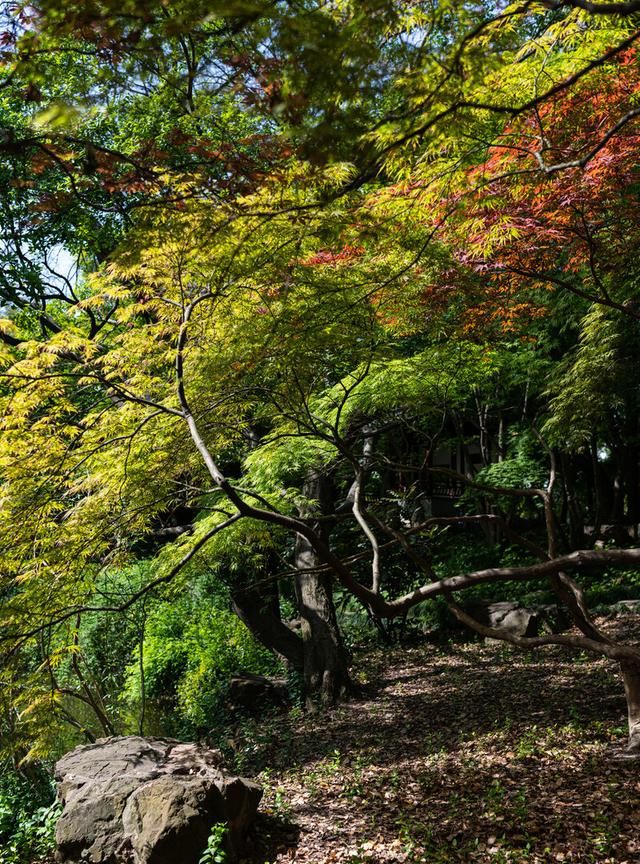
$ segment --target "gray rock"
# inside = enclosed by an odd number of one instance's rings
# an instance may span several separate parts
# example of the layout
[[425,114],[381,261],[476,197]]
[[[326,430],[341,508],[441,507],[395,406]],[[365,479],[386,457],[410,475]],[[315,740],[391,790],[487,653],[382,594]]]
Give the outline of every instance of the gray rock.
[[531,636],[537,633],[537,621],[535,613],[518,605],[517,603],[507,602],[482,603],[478,602],[466,607],[466,611],[481,624],[502,630],[512,635],[521,636]]
[[610,608],[611,612],[614,616],[618,615],[637,614],[640,612],[640,600],[629,599],[617,601]]
[[226,776],[221,769],[222,761],[219,752],[196,744],[185,744],[168,739],[129,736],[100,739],[94,744],[78,747],[59,761],[55,771],[59,797],[64,807],[57,829],[57,860],[63,864],[80,864],[197,864],[213,824],[226,821],[228,850],[232,860],[243,853],[262,793],[260,786],[243,778]]
[[233,677],[230,682],[228,700],[231,707],[243,709],[252,713],[259,713],[268,708],[285,708],[289,706],[290,700],[286,681],[266,678],[258,675],[247,674]]
[[541,605],[530,607],[523,607],[514,602],[488,602],[478,601],[465,606],[465,611],[482,624],[504,631],[511,635],[522,637],[537,636],[544,632],[559,633],[566,629],[569,623],[567,618],[559,608],[553,605]]

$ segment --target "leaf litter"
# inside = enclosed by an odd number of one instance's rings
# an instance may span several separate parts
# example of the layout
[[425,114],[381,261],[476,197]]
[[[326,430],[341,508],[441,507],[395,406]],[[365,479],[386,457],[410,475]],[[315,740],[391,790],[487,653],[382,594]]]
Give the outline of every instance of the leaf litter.
[[530,864],[637,864],[640,860],[640,763],[613,760],[613,747],[623,745],[626,733],[626,707],[621,680],[612,662],[583,655],[571,657],[557,648],[531,655],[500,644],[459,643],[441,647],[428,644],[360,652],[354,669],[363,687],[361,696],[335,710],[242,721],[232,740],[238,770],[256,775],[266,788],[260,830],[263,846],[260,862],[314,864],[383,864],[390,862],[444,864],[467,862]]

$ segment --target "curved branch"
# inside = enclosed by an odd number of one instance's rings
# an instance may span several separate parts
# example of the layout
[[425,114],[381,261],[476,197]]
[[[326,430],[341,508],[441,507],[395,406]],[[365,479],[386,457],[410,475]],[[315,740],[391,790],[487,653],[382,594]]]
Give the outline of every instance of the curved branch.
[[518,636],[503,629],[483,625],[467,613],[448,596],[447,601],[448,607],[459,621],[486,638],[490,638],[507,642],[515,646],[526,649],[555,645],[587,651],[594,654],[620,661],[631,661],[636,664],[640,663],[640,651],[632,647],[594,640],[587,637],[564,634],[552,634],[547,636],[535,637]]

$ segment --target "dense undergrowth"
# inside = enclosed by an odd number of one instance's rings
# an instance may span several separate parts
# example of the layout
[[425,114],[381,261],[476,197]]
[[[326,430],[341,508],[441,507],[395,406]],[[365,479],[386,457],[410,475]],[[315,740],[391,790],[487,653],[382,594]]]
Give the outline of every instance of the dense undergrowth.
[[34,770],[33,766],[28,770],[17,770],[8,762],[0,763],[0,864],[21,864],[26,861],[40,860],[48,855],[54,847],[56,822],[59,814],[59,807],[55,800],[52,780],[44,766]]

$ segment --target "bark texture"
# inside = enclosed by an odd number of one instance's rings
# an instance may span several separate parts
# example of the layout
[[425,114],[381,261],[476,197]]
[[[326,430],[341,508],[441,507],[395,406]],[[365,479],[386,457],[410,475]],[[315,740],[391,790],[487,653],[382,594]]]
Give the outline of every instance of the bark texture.
[[621,662],[621,669],[624,685],[628,711],[628,716],[629,738],[627,748],[628,753],[640,756],[640,665],[629,662]]
[[[333,704],[347,696],[351,687],[348,665],[348,656],[344,646],[337,619],[333,600],[331,574],[316,569],[323,563],[307,538],[299,534],[296,539],[295,562],[297,570],[296,581],[296,591],[301,622],[301,631],[304,648],[304,676],[308,707],[312,707],[314,695],[319,695],[323,704]],[[305,496],[317,501],[320,509],[326,512],[329,500],[326,480],[315,474],[305,485]],[[319,531],[325,531],[318,522],[314,527]]]
[[232,609],[247,627],[256,639],[268,649],[281,657],[295,670],[302,672],[304,668],[304,653],[303,642],[281,619],[277,585],[265,578],[261,583],[252,583],[245,581],[238,581],[232,590]]

